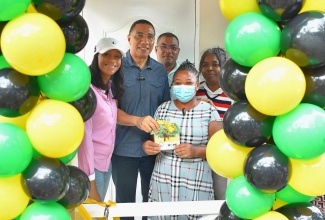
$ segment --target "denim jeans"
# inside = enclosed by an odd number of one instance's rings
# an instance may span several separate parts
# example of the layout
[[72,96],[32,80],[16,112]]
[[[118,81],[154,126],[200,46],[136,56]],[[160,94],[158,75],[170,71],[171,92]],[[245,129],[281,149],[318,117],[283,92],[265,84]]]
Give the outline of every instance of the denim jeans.
[[215,200],[225,200],[225,194],[227,186],[227,178],[221,176],[213,171],[212,170],[212,174],[213,184]]
[[97,171],[99,170],[95,169],[95,178],[97,190],[101,198],[101,201],[104,201],[106,194],[108,190],[108,187],[109,183],[112,173],[112,166],[111,164],[107,172]]
[[[112,154],[112,177],[115,185],[116,191],[116,203],[130,203],[135,202],[136,196],[137,180],[139,171],[141,180],[141,185],[142,201],[147,203],[148,199],[148,194],[150,181],[154,166],[156,156],[130,157],[125,157]],[[125,218],[120,218],[121,220],[126,219],[135,219],[132,217],[123,217]],[[142,218],[146,220],[146,217]]]

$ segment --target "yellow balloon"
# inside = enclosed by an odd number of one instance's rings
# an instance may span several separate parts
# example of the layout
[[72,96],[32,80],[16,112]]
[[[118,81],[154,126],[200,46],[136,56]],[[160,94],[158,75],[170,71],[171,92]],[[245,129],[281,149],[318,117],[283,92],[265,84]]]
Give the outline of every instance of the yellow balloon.
[[301,11],[300,9],[300,13],[307,11],[316,10],[325,12],[325,1],[323,0],[305,0],[304,4],[303,5]]
[[255,220],[288,220],[288,218],[282,214],[278,212],[274,211],[270,211],[266,213],[261,216],[260,216],[256,218],[253,219]]
[[267,58],[259,62],[250,69],[245,82],[245,90],[248,101],[256,110],[266,115],[275,116],[284,114],[295,108],[301,101],[304,96],[306,88],[306,81],[303,73],[299,66],[287,58],[279,57],[270,57],[272,58]]
[[24,211],[28,204],[30,199],[29,195],[27,194],[23,187],[25,187],[23,184],[23,180],[21,174],[20,174],[7,178],[0,178],[0,218],[1,220],[8,219],[13,219],[18,216]]
[[244,170],[244,163],[246,158],[249,153],[253,148],[249,148],[241,146],[231,141],[225,134],[223,129],[221,129],[212,136],[209,141],[207,145],[206,152],[207,161],[212,170],[220,175],[224,177],[231,178],[235,178],[243,174]]
[[61,28],[54,20],[47,16],[40,13],[26,13],[18,17],[9,21],[5,26],[2,32],[1,39],[1,47],[4,57],[11,66],[18,71],[27,75],[40,75],[48,73],[57,67],[63,58],[65,53],[66,45],[65,38]]
[[274,210],[281,208],[283,206],[289,204],[285,202],[277,198],[276,198],[272,208]]
[[219,6],[222,13],[225,18],[229,21],[231,21],[236,17],[242,14],[249,12],[256,12],[261,13],[260,8],[259,10],[258,4],[256,0],[219,0]]
[[325,153],[320,156],[316,158],[308,160],[297,160],[289,158],[292,164],[292,168],[291,175],[289,179],[288,184],[297,191],[303,194],[311,196],[319,196],[325,194]]
[[27,120],[26,131],[35,149],[42,155],[53,158],[58,158],[66,156],[74,152],[78,147],[83,139],[84,131],[84,127],[83,120],[79,112],[70,104],[56,100],[47,99],[42,101],[33,108]]
[[29,113],[23,115],[22,116],[16,117],[7,117],[0,115],[0,122],[6,122],[11,123],[16,125],[25,131],[26,131],[26,123],[28,116],[29,118]]

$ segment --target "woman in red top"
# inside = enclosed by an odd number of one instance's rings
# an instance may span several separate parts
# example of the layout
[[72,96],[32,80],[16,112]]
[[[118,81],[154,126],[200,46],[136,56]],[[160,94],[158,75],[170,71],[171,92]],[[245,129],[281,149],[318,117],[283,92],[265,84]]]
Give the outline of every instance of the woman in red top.
[[[210,48],[205,51],[202,55],[200,61],[199,67],[199,71],[202,75],[204,77],[204,81],[201,82],[198,91],[196,92],[196,96],[205,100],[210,100],[216,108],[221,118],[223,119],[225,113],[230,106],[233,102],[222,90],[220,87],[219,80],[220,69],[222,65],[227,61],[228,56],[225,50],[219,47],[215,48]],[[212,174],[213,178],[213,184],[215,200],[216,199],[222,200],[225,199],[225,192],[227,184],[227,179],[213,172]]]

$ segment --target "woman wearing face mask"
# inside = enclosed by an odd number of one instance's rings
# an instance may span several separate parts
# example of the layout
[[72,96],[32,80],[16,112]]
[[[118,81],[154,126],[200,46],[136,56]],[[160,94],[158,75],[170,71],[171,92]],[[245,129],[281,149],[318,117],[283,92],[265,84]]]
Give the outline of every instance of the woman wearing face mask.
[[[149,201],[153,202],[210,200],[214,199],[211,170],[206,160],[206,146],[209,139],[214,133],[222,128],[222,124],[221,119],[215,107],[206,102],[198,100],[195,96],[199,86],[198,77],[198,72],[193,64],[186,62],[181,64],[174,74],[172,90],[176,98],[175,100],[166,102],[160,105],[155,114],[155,119],[177,124],[180,129],[180,144],[175,146],[174,150],[161,151],[159,145],[151,141],[146,141],[143,146],[145,152],[149,155],[158,154],[151,180],[149,192]],[[160,216],[159,219],[197,219],[202,216],[197,215],[191,215],[187,216]],[[159,217],[152,217],[153,220]]]

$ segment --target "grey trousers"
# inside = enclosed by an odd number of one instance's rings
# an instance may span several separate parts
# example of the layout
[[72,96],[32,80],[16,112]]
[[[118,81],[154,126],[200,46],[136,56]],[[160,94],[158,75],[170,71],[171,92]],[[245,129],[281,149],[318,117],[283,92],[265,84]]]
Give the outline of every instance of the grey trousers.
[[219,175],[213,171],[212,170],[212,174],[213,184],[215,200],[225,200],[225,193],[227,186],[227,178],[223,177]]

